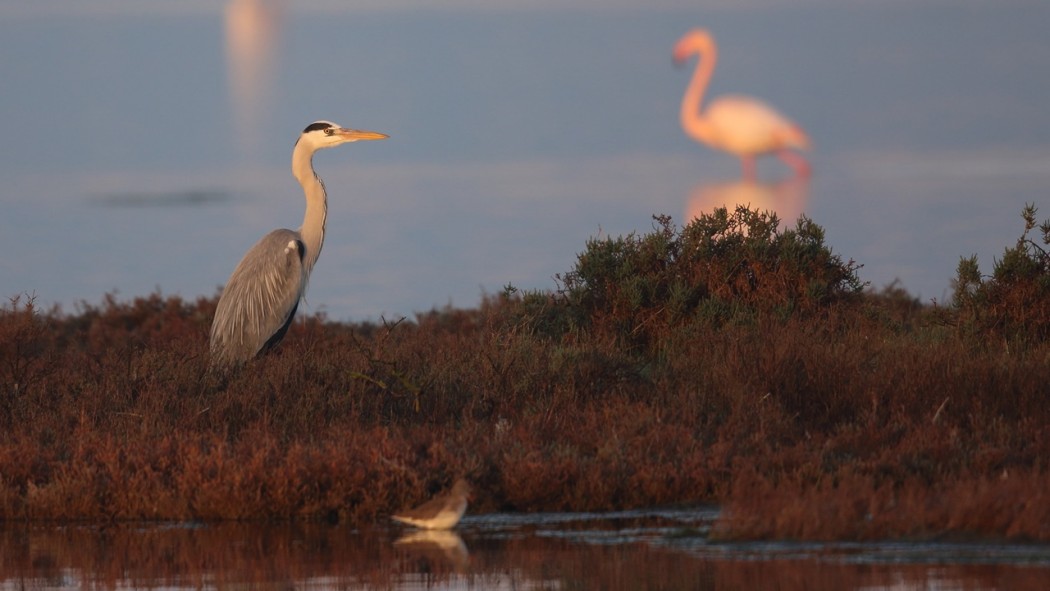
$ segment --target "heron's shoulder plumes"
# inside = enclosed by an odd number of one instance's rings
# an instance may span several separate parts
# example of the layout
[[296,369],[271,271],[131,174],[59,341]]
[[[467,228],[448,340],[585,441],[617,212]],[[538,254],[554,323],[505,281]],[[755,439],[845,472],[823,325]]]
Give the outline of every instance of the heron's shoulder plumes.
[[218,304],[210,338],[213,358],[226,366],[249,360],[261,351],[275,333],[286,330],[305,288],[308,272],[304,267],[305,246],[298,232],[282,229],[267,234],[248,251],[229,279]]

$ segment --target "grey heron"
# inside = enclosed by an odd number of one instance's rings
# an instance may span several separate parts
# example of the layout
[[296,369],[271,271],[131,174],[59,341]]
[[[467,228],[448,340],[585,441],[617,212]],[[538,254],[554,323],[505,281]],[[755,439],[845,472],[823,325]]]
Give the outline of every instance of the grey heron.
[[281,341],[291,324],[323,244],[327,207],[327,196],[323,182],[313,169],[313,155],[318,150],[356,141],[386,139],[387,135],[376,132],[344,128],[329,121],[317,121],[307,126],[297,140],[292,155],[292,172],[303,188],[306,204],[303,224],[298,230],[278,229],[267,234],[247,251],[229,278],[220,296],[210,334],[210,349],[213,365],[229,367],[241,364],[268,350]]

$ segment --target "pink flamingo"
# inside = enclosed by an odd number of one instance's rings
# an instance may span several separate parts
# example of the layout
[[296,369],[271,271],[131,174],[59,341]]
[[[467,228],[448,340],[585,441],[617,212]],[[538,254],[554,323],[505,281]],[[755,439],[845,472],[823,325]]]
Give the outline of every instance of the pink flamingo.
[[694,29],[683,36],[674,47],[673,56],[675,62],[680,64],[694,54],[699,54],[697,66],[681,103],[680,118],[683,129],[690,137],[713,148],[733,154],[741,159],[744,177],[753,179],[756,174],[755,158],[760,155],[775,154],[796,171],[799,176],[809,177],[811,170],[806,158],[792,150],[809,150],[809,137],[799,126],[762,101],[748,96],[728,95],[714,99],[701,111],[703,95],[715,69],[717,60],[717,48],[713,37],[705,29]]

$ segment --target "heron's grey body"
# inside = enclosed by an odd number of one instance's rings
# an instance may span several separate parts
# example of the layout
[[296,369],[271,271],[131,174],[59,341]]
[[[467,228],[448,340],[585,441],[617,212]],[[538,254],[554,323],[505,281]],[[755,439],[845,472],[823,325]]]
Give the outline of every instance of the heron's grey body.
[[252,247],[231,276],[223,292],[211,331],[211,347],[213,358],[224,365],[230,365],[250,359],[272,347],[283,337],[291,323],[308,278],[308,271],[303,263],[306,247],[299,232],[280,228],[268,234]]
[[359,140],[383,139],[388,136],[380,133],[342,128],[330,122],[318,121],[308,126],[297,141],[292,158],[292,172],[303,187],[306,203],[303,225],[297,230],[279,229],[268,233],[247,252],[230,277],[220,297],[210,335],[210,347],[213,365],[234,366],[249,360],[273,347],[282,339],[291,323],[323,244],[327,206],[327,197],[324,185],[313,169],[312,157],[317,150]]

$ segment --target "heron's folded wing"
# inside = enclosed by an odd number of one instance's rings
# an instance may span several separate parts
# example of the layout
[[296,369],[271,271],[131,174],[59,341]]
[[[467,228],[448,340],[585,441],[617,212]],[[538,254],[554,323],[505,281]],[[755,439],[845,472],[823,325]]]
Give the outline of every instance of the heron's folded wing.
[[218,305],[211,335],[213,353],[218,353],[233,362],[245,361],[279,341],[290,324],[298,305],[304,286],[303,260],[304,246],[298,234],[290,230],[275,230],[265,236],[248,251],[231,276],[224,289]]

